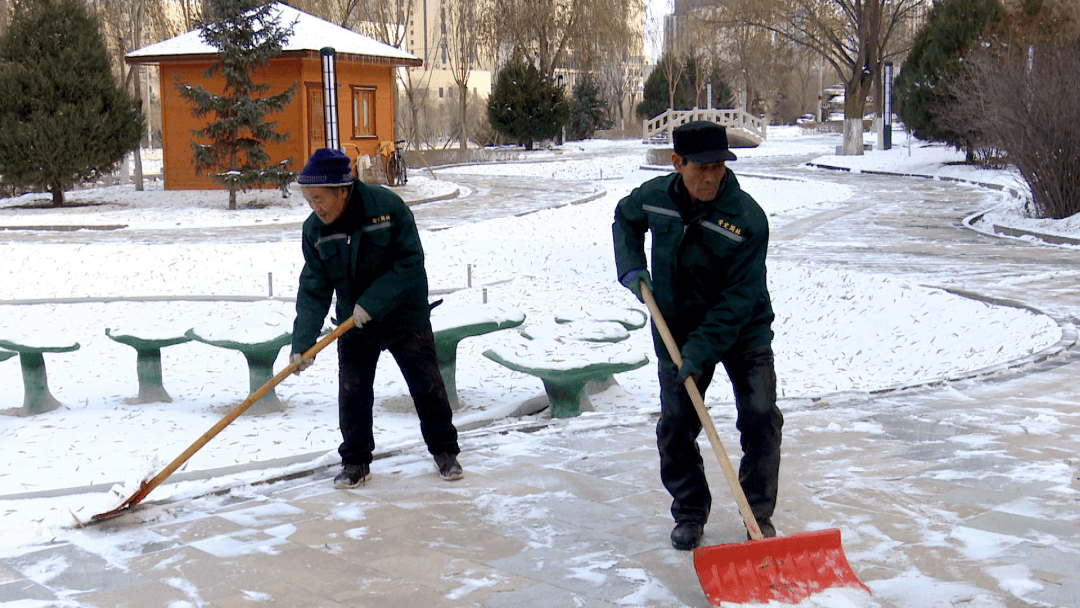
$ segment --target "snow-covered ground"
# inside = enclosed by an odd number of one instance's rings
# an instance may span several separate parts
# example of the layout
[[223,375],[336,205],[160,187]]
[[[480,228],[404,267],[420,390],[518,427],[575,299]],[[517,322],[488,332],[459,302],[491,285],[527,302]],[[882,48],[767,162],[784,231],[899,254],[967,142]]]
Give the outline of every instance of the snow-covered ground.
[[[95,513],[116,505],[113,493],[63,493],[48,499],[19,499],[24,494],[125,482],[117,493],[126,497],[141,477],[158,471],[248,394],[248,369],[241,353],[192,341],[163,349],[163,380],[173,403],[130,404],[137,391],[134,350],[106,337],[106,328],[156,336],[202,327],[234,336],[283,333],[291,330],[291,302],[301,265],[298,225],[309,213],[298,191],[241,194],[241,211],[226,211],[220,192],[165,192],[154,182],[142,193],[128,185],[70,193],[68,201],[85,205],[53,211],[41,194],[0,201],[0,227],[118,226],[102,242],[38,243],[21,231],[5,231],[0,251],[0,339],[40,346],[81,345],[77,351],[45,355],[51,390],[64,407],[38,416],[0,415],[0,530],[0,543],[10,546],[42,541],[72,522],[69,512]],[[789,400],[851,391],[864,392],[961,375],[1037,353],[1059,341],[1062,332],[1052,319],[1026,310],[990,305],[892,277],[801,265],[773,258],[768,270],[777,315],[775,348],[781,396]],[[644,309],[615,279],[609,231],[615,202],[657,171],[641,168],[645,148],[636,142],[589,141],[569,145],[582,154],[537,153],[536,162],[456,167],[454,174],[601,180],[606,195],[587,203],[422,233],[431,286],[447,304],[435,310],[436,322],[449,325],[480,314],[494,319],[524,313],[524,329],[551,336],[557,317],[590,320],[613,310]],[[300,456],[309,462],[332,462],[339,438],[336,415],[336,362],[331,348],[306,373],[286,380],[276,391],[289,407],[281,414],[242,417],[191,459],[184,471],[206,470]],[[464,428],[503,418],[544,392],[539,379],[506,369],[481,355],[487,349],[515,349],[539,360],[571,356],[607,360],[643,353],[654,359],[647,330],[631,331],[629,340],[586,347],[548,341],[531,344],[514,328],[464,340],[458,348],[457,387],[463,405],[454,420]],[[1016,173],[984,171],[948,164],[963,159],[959,152],[900,139],[896,149],[857,157],[830,156],[837,137],[807,134],[796,128],[775,128],[762,148],[739,151],[740,159],[811,154],[820,165],[935,175],[1020,188]],[[853,197],[851,189],[813,180],[789,181],[741,175],[740,182],[772,216],[808,214]],[[376,386],[376,441],[380,450],[416,441],[418,432],[405,387],[390,357],[384,358]],[[620,386],[592,398],[601,413],[653,413],[658,397],[653,365],[618,375]],[[280,234],[259,243],[187,242],[176,233],[219,227],[264,227],[281,225]],[[1077,218],[1051,223],[1020,218],[1021,200],[1002,194],[993,222],[1033,230],[1080,237]],[[0,364],[0,411],[16,414],[23,402],[17,358]],[[409,200],[447,196],[461,187],[417,171],[402,194]],[[226,478],[158,488],[154,497],[197,492]],[[718,383],[707,396],[710,403],[730,403],[732,394]],[[137,243],[116,238],[124,231],[139,231]],[[271,293],[281,299],[238,300]],[[284,366],[288,349],[282,349],[276,368]],[[155,298],[151,301],[114,301],[120,298]]]

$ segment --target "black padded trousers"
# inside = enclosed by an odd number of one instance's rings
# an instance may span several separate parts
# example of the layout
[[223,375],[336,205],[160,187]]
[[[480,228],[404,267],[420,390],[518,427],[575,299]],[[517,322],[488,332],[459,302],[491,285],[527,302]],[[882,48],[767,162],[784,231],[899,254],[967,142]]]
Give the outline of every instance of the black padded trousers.
[[[452,422],[452,412],[443,380],[438,368],[433,333],[430,327],[418,333],[410,333],[386,347],[395,359],[407,384],[419,418],[421,433],[431,453],[449,452],[458,455],[457,431]],[[343,440],[338,450],[344,464],[371,464],[374,447],[372,408],[374,403],[374,384],[377,362],[383,349],[362,339],[350,337],[347,333],[338,340],[339,372],[339,422]]]
[[[740,432],[743,455],[739,468],[739,479],[755,517],[760,521],[771,518],[777,499],[783,417],[776,403],[776,380],[771,347],[767,345],[742,352],[729,353],[722,361],[733,386],[737,411],[737,428]],[[661,415],[656,428],[661,464],[661,477],[665,487],[673,497],[671,512],[676,522],[691,521],[703,524],[707,521],[711,506],[711,497],[697,440],[703,428],[685,387],[676,380],[678,369],[672,362],[661,359],[658,367],[661,391]],[[714,375],[715,366],[707,366],[697,385],[703,396]]]

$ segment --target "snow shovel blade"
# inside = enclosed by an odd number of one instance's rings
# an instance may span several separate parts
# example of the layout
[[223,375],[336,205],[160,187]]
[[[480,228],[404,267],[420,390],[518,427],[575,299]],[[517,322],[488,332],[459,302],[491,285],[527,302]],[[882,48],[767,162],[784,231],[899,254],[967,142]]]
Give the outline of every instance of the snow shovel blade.
[[795,604],[830,587],[856,587],[871,592],[857,577],[848,563],[842,548],[840,529],[825,530],[716,546],[699,547],[694,550],[695,568],[704,591],[712,606],[720,606],[722,602],[741,604],[753,602],[765,603],[770,601]]

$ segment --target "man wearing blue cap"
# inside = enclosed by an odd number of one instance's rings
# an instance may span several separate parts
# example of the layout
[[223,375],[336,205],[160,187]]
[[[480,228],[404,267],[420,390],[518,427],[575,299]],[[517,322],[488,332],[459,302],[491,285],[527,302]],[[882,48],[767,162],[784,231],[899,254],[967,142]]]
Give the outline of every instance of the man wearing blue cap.
[[[654,344],[658,359],[661,411],[656,428],[663,483],[673,498],[671,512],[676,522],[670,538],[675,549],[686,550],[699,546],[712,502],[697,441],[702,425],[683,383],[692,377],[704,394],[719,363],[724,366],[734,390],[743,457],[739,469],[740,483],[764,537],[776,536],[771,520],[777,497],[783,417],[776,404],[776,380],[771,346],[773,313],[766,283],[766,256],[769,233],[767,217],[752,197],[742,191],[734,174],[725,165],[737,158],[729,149],[726,130],[713,122],[695,121],[673,130],[675,173],[647,181],[618,203],[613,228],[618,279],[641,300],[641,284],[648,286],[679,347],[683,364],[677,368],[655,329]],[[645,233],[652,234],[651,275],[645,252]]]
[[297,373],[311,365],[312,359],[303,359],[302,353],[315,344],[336,291],[336,323],[353,316],[355,327],[338,338],[339,376],[339,422],[343,440],[339,449],[343,471],[333,480],[336,488],[355,488],[369,480],[374,443],[372,414],[376,365],[382,350],[390,350],[408,386],[420,421],[421,432],[441,477],[449,481],[464,477],[456,456],[460,452],[447,393],[438,368],[428,300],[428,286],[422,247],[411,211],[396,194],[379,186],[368,186],[352,177],[347,155],[325,147],[314,152],[296,181],[313,212],[302,226],[302,244],[305,264],[300,276],[290,362],[299,364]]

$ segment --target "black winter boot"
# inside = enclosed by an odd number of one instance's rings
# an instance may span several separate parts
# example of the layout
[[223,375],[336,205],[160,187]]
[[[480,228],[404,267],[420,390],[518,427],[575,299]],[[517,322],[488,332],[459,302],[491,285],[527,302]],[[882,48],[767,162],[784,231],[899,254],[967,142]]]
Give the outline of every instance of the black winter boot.
[[684,521],[677,524],[671,534],[671,539],[673,547],[678,550],[691,550],[699,545],[703,534],[703,524],[691,521]]

